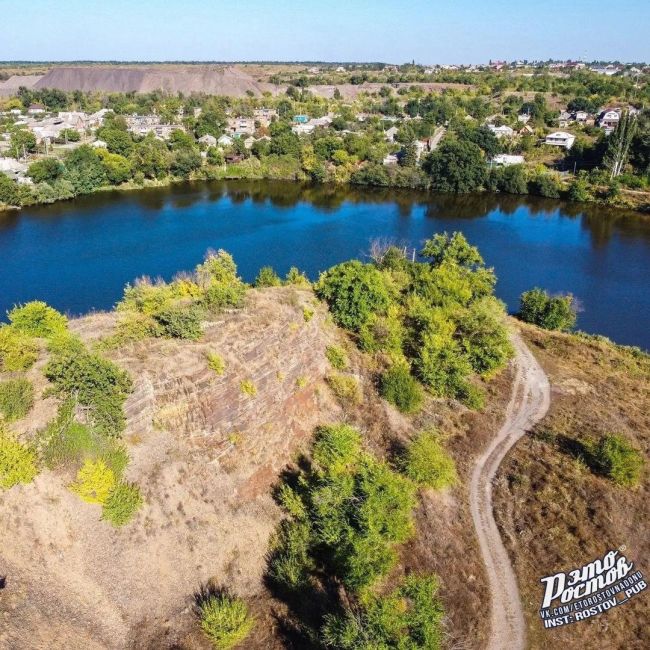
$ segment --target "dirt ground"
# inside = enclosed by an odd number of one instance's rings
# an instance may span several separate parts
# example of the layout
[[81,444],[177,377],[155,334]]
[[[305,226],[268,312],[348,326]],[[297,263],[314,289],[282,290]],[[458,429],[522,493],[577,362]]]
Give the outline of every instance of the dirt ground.
[[[625,554],[647,578],[650,574],[649,491],[647,460],[650,453],[650,361],[609,344],[560,334],[544,333],[529,327],[522,327],[524,337],[549,376],[552,392],[550,412],[531,434],[520,441],[503,463],[495,488],[495,515],[515,567],[527,619],[530,648],[593,648],[629,650],[650,647],[650,594],[646,592],[627,603],[592,619],[545,631],[538,614],[543,594],[540,578],[593,561],[610,550],[625,546]],[[618,488],[610,479],[594,474],[585,461],[584,450],[591,441],[597,441],[608,432],[625,435],[646,457],[646,472],[640,486],[634,489]]]
[[[167,629],[176,637],[184,628],[193,629],[192,594],[210,578],[250,598],[260,592],[268,540],[280,516],[269,492],[278,474],[310,436],[316,424],[337,419],[341,412],[321,380],[330,367],[323,353],[329,337],[336,337],[335,329],[324,324],[326,313],[319,307],[310,323],[303,318],[303,304],[312,307],[312,292],[286,289],[250,292],[247,307],[211,324],[199,343],[149,339],[110,354],[131,375],[136,386],[126,405],[128,425],[124,436],[131,456],[126,478],[140,484],[146,503],[132,524],[117,530],[101,521],[99,507],[82,502],[66,488],[73,476],[44,470],[31,485],[18,486],[2,494],[0,516],[3,531],[0,552],[0,576],[7,576],[0,594],[0,647],[13,650],[160,647],[157,641]],[[87,341],[111,330],[114,314],[101,314],[76,321],[72,327]],[[206,365],[205,352],[216,351],[226,360],[226,373],[220,378]],[[54,412],[54,404],[35,409],[33,427],[41,426]],[[239,389],[243,379],[253,380],[258,394],[252,398]],[[185,647],[204,647],[201,637]],[[29,421],[21,429],[30,431]]]
[[[100,507],[84,503],[67,489],[72,473],[43,470],[33,483],[4,492],[0,504],[3,537],[0,549],[0,575],[7,578],[0,595],[0,648],[13,650],[140,649],[207,649],[192,610],[194,592],[208,580],[230,587],[248,600],[258,622],[245,647],[254,650],[294,647],[285,634],[287,624],[285,608],[268,593],[262,584],[268,540],[281,515],[270,494],[279,474],[305,448],[316,425],[343,419],[360,427],[370,448],[380,455],[390,455],[420,429],[435,426],[443,435],[458,465],[460,484],[446,492],[424,492],[417,514],[418,536],[404,548],[398,573],[406,571],[436,572],[441,580],[448,648],[480,648],[488,633],[489,596],[468,505],[468,484],[472,461],[500,425],[512,378],[509,369],[487,384],[489,407],[482,413],[472,412],[450,401],[431,399],[417,418],[405,418],[377,396],[375,361],[361,355],[329,319],[310,291],[286,288],[249,291],[246,307],[209,324],[199,342],[145,340],[106,354],[131,374],[136,387],[126,403],[127,429],[124,435],[131,457],[126,478],[141,485],[146,504],[132,523],[120,530],[100,521]],[[348,348],[351,368],[364,390],[361,405],[343,407],[336,402],[323,380],[331,370],[323,351],[335,340]],[[97,314],[74,321],[71,326],[88,344],[112,331],[116,314]],[[38,400],[34,411],[15,428],[27,437],[53,417],[57,404],[52,398]],[[226,361],[226,373],[219,378],[206,365],[205,353],[218,352]],[[46,387],[42,374],[43,359],[30,373],[39,393]],[[251,379],[259,392],[253,398],[242,393],[240,383]],[[303,307],[315,310],[315,316],[306,323]]]

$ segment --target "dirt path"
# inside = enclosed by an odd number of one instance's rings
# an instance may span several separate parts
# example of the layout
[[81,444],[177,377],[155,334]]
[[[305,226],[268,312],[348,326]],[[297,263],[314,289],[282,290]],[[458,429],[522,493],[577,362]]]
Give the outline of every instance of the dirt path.
[[504,423],[490,445],[476,463],[472,477],[470,492],[470,507],[489,581],[491,601],[491,632],[488,644],[488,650],[523,650],[526,646],[526,629],[519,591],[515,575],[501,538],[493,515],[492,482],[503,459],[509,450],[530,428],[546,414],[550,400],[550,388],[547,376],[519,336],[515,334],[512,339],[516,351],[515,362],[516,372],[511,399],[507,407]]

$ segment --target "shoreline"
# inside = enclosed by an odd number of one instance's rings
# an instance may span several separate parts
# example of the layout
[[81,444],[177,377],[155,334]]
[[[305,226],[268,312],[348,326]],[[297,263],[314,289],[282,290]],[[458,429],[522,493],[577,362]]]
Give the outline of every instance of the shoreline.
[[[298,178],[294,175],[282,177],[254,176],[244,173],[238,175],[230,173],[221,174],[204,173],[187,178],[169,176],[163,179],[147,179],[141,184],[129,182],[118,185],[109,185],[100,187],[90,192],[81,194],[68,198],[60,198],[53,201],[41,201],[22,206],[7,205],[0,203],[0,218],[3,212],[20,212],[26,208],[51,205],[73,201],[81,197],[101,193],[114,192],[127,192],[168,187],[185,183],[229,181],[270,182],[283,182],[332,187],[377,189],[397,191],[404,190],[423,193],[430,196],[443,194],[439,192],[432,192],[429,188],[407,187],[352,183],[348,181],[340,183],[329,181],[318,182],[305,178]],[[633,206],[626,203],[609,203],[596,198],[586,201],[573,201],[566,197],[544,197],[534,193],[516,194],[483,189],[469,194],[473,194],[521,198],[530,197],[557,201],[576,206],[600,206],[604,208],[634,213],[638,217],[650,219],[650,192],[642,192],[624,189],[623,195],[641,196],[647,197],[648,202]],[[463,196],[467,193],[449,193],[454,196]]]

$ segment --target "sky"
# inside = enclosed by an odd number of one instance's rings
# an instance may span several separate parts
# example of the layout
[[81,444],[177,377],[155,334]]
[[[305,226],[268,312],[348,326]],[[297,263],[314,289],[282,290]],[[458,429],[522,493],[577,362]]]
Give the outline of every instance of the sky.
[[543,2],[464,0],[342,0],[289,2],[285,0],[182,0],[30,0],[23,2],[0,0],[0,60],[204,60],[227,61],[255,60],[308,61],[377,61],[400,64],[412,60],[423,64],[446,63],[478,63],[493,59],[564,59],[650,61],[650,0],[569,0],[547,0]]

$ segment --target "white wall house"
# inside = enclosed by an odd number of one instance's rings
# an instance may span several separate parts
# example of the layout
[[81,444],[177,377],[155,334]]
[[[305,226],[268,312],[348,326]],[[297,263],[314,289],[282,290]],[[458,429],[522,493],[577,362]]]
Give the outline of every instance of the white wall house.
[[545,144],[554,146],[558,146],[563,147],[567,149],[571,149],[575,141],[575,136],[569,133],[561,131],[557,131],[547,135],[545,140]]
[[514,131],[511,127],[504,125],[500,126],[496,126],[492,124],[488,124],[487,126],[497,138],[507,137],[511,137],[514,135]]
[[508,166],[520,164],[523,164],[525,161],[524,157],[520,155],[498,154],[490,161],[493,165],[500,166]]

